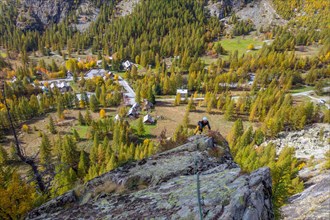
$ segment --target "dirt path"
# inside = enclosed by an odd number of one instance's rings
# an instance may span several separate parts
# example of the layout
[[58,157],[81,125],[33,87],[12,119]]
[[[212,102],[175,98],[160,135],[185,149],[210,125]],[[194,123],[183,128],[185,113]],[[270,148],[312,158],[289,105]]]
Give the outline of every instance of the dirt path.
[[[297,93],[292,94],[292,96],[305,96],[317,102],[318,103],[323,103],[323,100],[325,99],[321,98],[317,98],[310,95],[314,92],[314,90],[310,90],[312,91],[309,91]],[[326,103],[323,104],[328,108],[326,109],[330,109],[330,104]],[[326,87],[322,89],[325,91],[329,91],[330,89],[330,87]]]

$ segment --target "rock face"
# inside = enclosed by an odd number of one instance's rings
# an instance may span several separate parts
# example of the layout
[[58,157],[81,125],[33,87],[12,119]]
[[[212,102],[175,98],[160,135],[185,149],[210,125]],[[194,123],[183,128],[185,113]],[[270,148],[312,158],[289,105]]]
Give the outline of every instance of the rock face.
[[293,196],[289,200],[289,204],[281,208],[283,219],[320,219],[328,220],[330,216],[330,171],[328,170],[321,173],[319,169],[313,170],[315,171],[306,170],[299,175],[306,178],[305,174],[315,175],[305,183],[306,189],[302,192]]
[[261,219],[274,219],[271,198],[272,185],[269,168],[261,168],[249,174],[243,173],[230,154],[227,142],[219,136],[215,144],[213,138],[202,136],[193,136],[186,144],[138,162],[132,162],[94,179],[86,183],[83,189],[71,191],[61,197],[54,199],[29,213],[27,219],[87,219],[92,217],[95,219],[199,219],[199,209],[197,192],[198,188],[201,198],[200,203],[204,219],[244,219],[248,220]]
[[310,159],[311,155],[316,159],[324,159],[325,153],[329,150],[330,130],[330,126],[327,124],[314,124],[300,131],[288,132],[281,132],[278,136],[278,138],[264,143],[262,143],[266,145],[269,143],[274,143],[277,147],[278,151],[280,151],[286,146],[294,147],[296,150],[296,157],[302,159]]
[[281,26],[286,25],[287,21],[281,18],[271,4],[271,0],[254,0],[253,2],[247,5],[247,6],[236,12],[237,16],[244,20],[250,19],[258,30],[259,30],[260,27],[266,27],[278,25]]
[[74,6],[74,0],[55,0],[57,1],[51,0],[22,0],[21,3],[20,13],[18,17],[16,25],[22,29],[29,29],[43,30],[44,26],[46,26],[52,23],[57,23],[63,20]]
[[129,15],[133,12],[134,8],[140,1],[141,0],[124,0],[120,1],[118,5],[117,6],[118,10],[119,8],[119,12],[120,16],[125,16]]
[[233,12],[240,18],[244,20],[251,20],[258,30],[261,27],[268,27],[274,25],[283,25],[288,23],[278,15],[275,10],[272,6],[270,0],[224,0],[212,1],[210,0],[207,7],[211,15],[220,18],[218,19],[223,19],[228,20],[228,16]]
[[234,9],[238,9],[242,7],[245,3],[253,1],[254,0],[219,0],[215,1],[209,0],[208,3],[207,8],[210,12],[211,17],[212,16],[215,16],[221,19],[229,15],[228,12],[230,12],[234,10]]

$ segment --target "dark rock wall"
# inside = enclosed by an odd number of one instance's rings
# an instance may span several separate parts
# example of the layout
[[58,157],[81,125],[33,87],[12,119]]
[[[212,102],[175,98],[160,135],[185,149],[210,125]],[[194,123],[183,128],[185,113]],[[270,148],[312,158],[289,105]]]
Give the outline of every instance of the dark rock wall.
[[65,19],[69,12],[76,6],[73,0],[22,0],[21,5],[20,12],[17,21],[17,26],[24,30],[43,30],[47,26],[53,23],[57,23]]

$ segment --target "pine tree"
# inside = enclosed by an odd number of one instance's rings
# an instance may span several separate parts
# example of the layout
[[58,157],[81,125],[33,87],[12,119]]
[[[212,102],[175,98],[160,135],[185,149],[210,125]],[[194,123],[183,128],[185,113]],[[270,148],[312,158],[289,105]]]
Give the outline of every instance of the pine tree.
[[138,86],[136,92],[135,101],[136,103],[140,103],[141,101],[141,86]]
[[179,106],[181,102],[181,94],[179,93],[177,93],[174,103],[174,106]]
[[260,128],[256,130],[254,136],[254,142],[258,145],[262,144],[264,141],[264,135],[261,129]]
[[232,120],[234,115],[234,103],[232,100],[226,108],[225,114],[224,116],[226,120]]
[[23,219],[27,212],[33,208],[33,205],[36,201],[36,192],[33,186],[32,186],[27,183],[19,176],[17,172],[13,172],[12,174],[8,173],[8,181],[6,181],[1,174],[0,177],[0,197],[1,195],[0,204],[1,209],[0,214],[0,219]]
[[69,179],[70,188],[73,188],[74,185],[77,180],[77,175],[75,171],[70,167],[69,171],[69,175],[68,179]]
[[141,116],[138,120],[137,129],[137,133],[140,137],[141,136],[145,133],[145,130],[143,120]]
[[78,174],[79,178],[83,179],[87,173],[88,169],[88,158],[86,156],[85,152],[82,150],[80,153],[80,157],[78,165]]
[[73,129],[73,136],[76,142],[79,142],[80,141],[80,137],[79,134],[76,129]]
[[229,144],[229,146],[234,147],[232,146],[236,145],[238,138],[242,136],[244,131],[243,124],[241,119],[237,119],[239,120],[236,120],[227,137],[227,140]]
[[147,100],[153,104],[157,103],[156,102],[156,99],[151,85],[150,87],[149,85],[148,89]]
[[88,170],[88,173],[85,177],[85,181],[91,180],[92,179],[96,177],[97,175],[98,177],[98,166],[94,164],[90,166]]
[[92,148],[90,149],[90,153],[89,158],[92,164],[96,164],[98,159],[98,148],[100,144],[99,138],[99,134],[97,133],[94,134],[94,139]]
[[0,165],[2,166],[6,165],[9,158],[9,156],[6,150],[0,145]]
[[101,165],[102,164],[104,163],[105,157],[106,152],[104,146],[103,148],[103,144],[99,144],[97,150],[97,163]]
[[85,117],[84,118],[87,125],[91,125],[92,121],[92,117],[89,110],[86,110]]
[[83,116],[82,115],[80,111],[79,110],[78,119],[79,125],[83,126],[84,124],[85,126],[85,121]]
[[110,159],[107,163],[106,170],[109,171],[110,171],[117,167],[117,164],[116,159],[114,154],[112,154]]
[[64,105],[62,97],[61,99],[60,97],[57,101],[57,115],[59,119],[64,119],[63,108],[65,107],[63,107]]
[[324,81],[323,80],[319,80],[315,85],[315,91],[317,95],[321,96],[323,93]]
[[207,107],[206,111],[207,113],[211,113],[213,106],[213,100],[210,98],[207,103]]
[[49,125],[49,129],[52,134],[56,134],[57,133],[54,123],[53,119],[50,115],[49,119],[49,123],[48,127]]
[[56,196],[61,195],[74,187],[75,183],[77,179],[77,176],[74,170],[70,167],[68,169],[67,165],[63,164],[60,164],[55,167],[55,172],[56,174],[52,182],[53,188],[52,186],[51,192],[53,196]]
[[[295,180],[297,176],[299,170],[297,167],[297,160],[294,156],[295,152],[293,148],[285,147],[280,153],[274,167],[271,170],[273,185],[272,192],[273,190],[273,198],[277,198],[273,202],[276,211],[279,207],[283,205],[287,198],[292,195],[302,190],[303,188],[303,182]],[[280,213],[276,213],[277,215]]]
[[98,103],[97,99],[95,95],[92,95],[90,99],[90,110],[94,112],[96,112],[98,109]]
[[189,119],[189,109],[188,107],[183,118],[183,126],[184,128],[188,128],[190,120]]
[[175,132],[173,136],[173,140],[178,143],[179,143],[179,144],[184,142],[186,138],[186,135],[184,131],[184,127],[182,125],[178,125],[178,127],[177,127]]
[[196,106],[194,104],[193,96],[191,96],[188,103],[187,109],[190,111],[195,111],[196,110]]
[[61,151],[61,161],[62,163],[70,166],[70,167],[74,167],[77,165],[78,161],[76,148],[76,144],[72,137],[67,135],[64,138],[64,139]]
[[40,149],[40,163],[44,170],[51,162],[51,157],[52,157],[51,153],[51,149],[50,142],[47,135],[44,133],[43,132],[42,137]]

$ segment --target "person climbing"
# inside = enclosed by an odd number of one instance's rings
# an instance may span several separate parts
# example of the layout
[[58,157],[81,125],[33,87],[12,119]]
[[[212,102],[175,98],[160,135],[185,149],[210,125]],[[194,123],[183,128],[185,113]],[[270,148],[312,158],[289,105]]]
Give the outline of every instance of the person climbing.
[[203,128],[207,126],[208,126],[208,129],[211,130],[211,128],[208,120],[207,117],[203,117],[202,121],[199,121],[197,127],[195,131],[195,134],[197,134],[199,130],[200,134],[203,132]]

